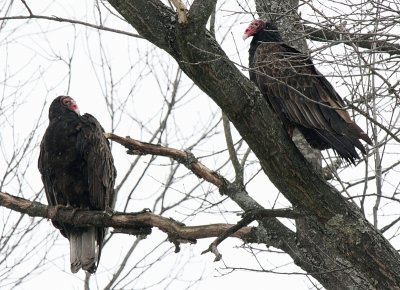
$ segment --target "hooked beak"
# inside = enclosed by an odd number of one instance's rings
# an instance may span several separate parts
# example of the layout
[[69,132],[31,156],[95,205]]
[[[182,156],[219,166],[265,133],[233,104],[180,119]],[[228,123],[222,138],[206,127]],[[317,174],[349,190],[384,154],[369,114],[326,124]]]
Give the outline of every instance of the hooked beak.
[[70,106],[71,110],[75,112],[76,114],[80,115],[80,111],[77,105],[75,103]]

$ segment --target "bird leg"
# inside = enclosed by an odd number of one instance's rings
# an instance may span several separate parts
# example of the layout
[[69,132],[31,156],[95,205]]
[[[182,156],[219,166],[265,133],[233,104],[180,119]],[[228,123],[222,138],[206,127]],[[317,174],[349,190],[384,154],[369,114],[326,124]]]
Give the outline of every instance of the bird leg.
[[59,210],[65,206],[61,204],[58,204],[54,206],[54,217],[57,217],[58,215]]
[[73,223],[74,217],[76,213],[79,209],[80,208],[73,207],[68,201],[66,205],[62,204],[58,204],[54,206],[54,210],[55,212],[54,216],[56,217],[57,216],[59,211],[62,209],[72,210],[70,214],[70,219],[71,223]]
[[72,211],[70,215],[70,218],[72,224],[77,211],[81,209],[79,208],[73,207],[68,201],[66,207],[66,208],[71,209],[72,209]]

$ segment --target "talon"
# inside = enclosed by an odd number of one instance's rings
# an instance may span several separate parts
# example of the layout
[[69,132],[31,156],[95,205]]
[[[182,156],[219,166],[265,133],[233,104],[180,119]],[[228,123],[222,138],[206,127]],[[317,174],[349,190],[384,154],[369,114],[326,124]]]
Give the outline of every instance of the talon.
[[149,208],[145,208],[140,212],[143,213],[151,213],[152,212]]
[[113,216],[115,212],[112,208],[107,206],[104,211],[104,213],[108,215],[110,217],[112,217]]
[[71,216],[71,220],[73,220],[75,216],[77,211],[81,209],[78,208],[73,208],[72,211]]
[[62,208],[65,207],[63,205],[59,204],[58,204],[54,206],[56,213]]
[[145,208],[142,210],[137,212],[133,212],[130,214],[137,215],[146,213],[150,213],[152,212],[149,208]]
[[59,215],[58,214],[59,210],[63,208],[64,206],[65,205],[58,204],[54,206],[54,215],[55,217]]

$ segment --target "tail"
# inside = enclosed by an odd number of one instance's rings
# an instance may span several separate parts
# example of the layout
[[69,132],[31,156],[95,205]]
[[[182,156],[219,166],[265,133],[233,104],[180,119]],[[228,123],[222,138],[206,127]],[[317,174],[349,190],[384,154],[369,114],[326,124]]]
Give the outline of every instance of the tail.
[[360,159],[360,157],[356,151],[355,148],[359,149],[362,153],[362,154],[366,154],[365,149],[361,143],[358,139],[359,138],[366,141],[368,144],[372,143],[368,136],[364,132],[364,135],[355,137],[351,134],[343,135],[336,134],[325,130],[311,129],[299,126],[299,130],[301,131],[303,135],[313,148],[321,150],[331,148],[341,157],[349,163],[355,164],[357,159]]
[[81,268],[91,273],[95,273],[97,268],[98,263],[100,256],[100,246],[97,240],[97,229],[94,227],[90,227],[86,228],[80,228],[79,231],[73,231],[69,233],[70,251],[70,255],[71,271],[74,273],[78,272]]
[[373,143],[369,136],[356,124],[354,122],[349,124],[348,125],[348,130],[351,134],[353,136],[363,140],[368,144],[371,145],[373,145]]
[[328,144],[330,148],[337,152],[338,155],[344,159],[349,163],[355,164],[357,159],[361,159],[355,149],[358,148],[363,154],[367,154],[366,153],[365,149],[361,143],[357,138],[341,135],[336,134],[325,131],[316,130],[320,137]]

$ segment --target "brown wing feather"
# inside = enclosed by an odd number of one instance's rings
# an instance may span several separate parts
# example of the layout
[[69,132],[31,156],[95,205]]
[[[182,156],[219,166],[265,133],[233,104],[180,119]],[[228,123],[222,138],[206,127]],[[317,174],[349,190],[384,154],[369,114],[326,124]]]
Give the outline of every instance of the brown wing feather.
[[[40,153],[38,161],[38,166],[44,186],[46,195],[49,205],[55,206],[58,205],[66,205],[70,202],[64,189],[69,186],[69,179],[64,178],[68,166],[65,166],[66,162],[64,158],[67,158],[70,162],[72,158],[68,149],[71,145],[74,146],[74,141],[70,142],[66,137],[70,134],[74,134],[76,130],[73,126],[69,126],[69,123],[62,122],[57,119],[49,124],[40,146]],[[53,225],[60,230],[64,237],[68,237],[71,229],[70,225],[52,221]]]
[[86,114],[81,117],[82,123],[79,134],[77,136],[77,145],[78,149],[86,163],[87,171],[87,176],[89,188],[89,197],[90,207],[94,209],[104,210],[108,208],[113,208],[115,201],[114,187],[116,172],[113,162],[113,158],[111,154],[109,143],[103,134],[104,130],[96,119],[91,114]]
[[356,138],[361,138],[370,144],[372,143],[368,136],[352,121],[349,114],[344,110],[333,110],[330,108],[343,108],[344,102],[329,83],[315,68],[309,58],[293,48],[283,44],[275,43],[262,43],[258,47],[254,57],[254,65],[256,82],[264,95],[266,95],[275,111],[290,122],[309,128],[322,130],[341,135],[349,134]]

